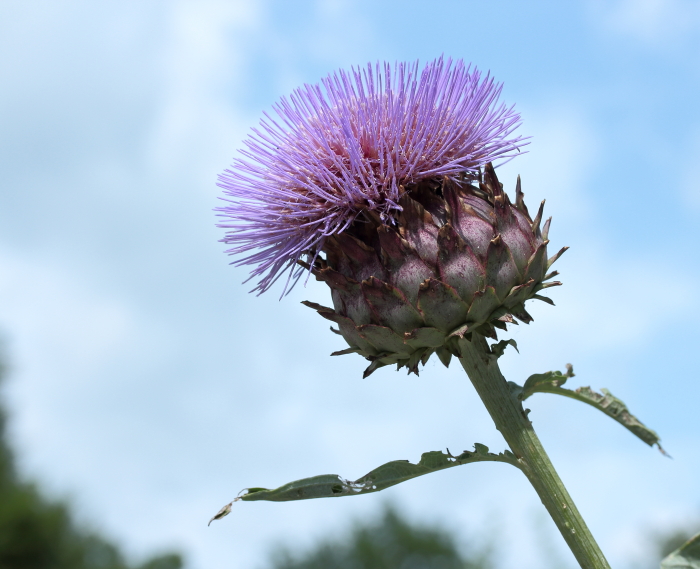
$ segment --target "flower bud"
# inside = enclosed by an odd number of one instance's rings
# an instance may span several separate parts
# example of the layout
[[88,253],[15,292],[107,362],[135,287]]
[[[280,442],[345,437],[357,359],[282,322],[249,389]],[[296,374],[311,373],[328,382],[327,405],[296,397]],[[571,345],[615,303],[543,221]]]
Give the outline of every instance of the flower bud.
[[370,215],[359,217],[341,234],[328,237],[323,246],[324,258],[318,254],[311,269],[317,279],[327,282],[332,291],[333,309],[305,302],[333,323],[350,347],[336,354],[357,352],[372,362],[365,372],[365,377],[384,365],[395,364],[417,374],[419,362],[425,363],[435,352],[446,366],[457,349],[457,338],[474,332],[496,339],[496,328],[506,329],[506,324],[533,321],[523,305],[528,299],[551,300],[538,294],[542,289],[561,284],[547,281],[558,273],[548,272],[551,265],[567,248],[548,260],[547,254],[548,234],[551,218],[540,228],[544,201],[534,220],[529,215],[518,180],[514,205],[504,191],[490,162],[478,183],[450,179],[428,180],[406,188],[399,202],[402,211],[392,222]]
[[440,58],[419,69],[418,64],[374,65],[330,75],[319,85],[306,85],[274,106],[280,120],[267,117],[246,141],[243,156],[219,177],[227,204],[217,209],[228,232],[223,241],[233,246],[226,252],[238,256],[235,265],[253,265],[250,278],[260,278],[254,290],[265,292],[283,273],[288,275],[283,294],[308,270],[331,286],[333,309],[307,303],[336,324],[350,348],[339,353],[359,352],[372,362],[364,375],[393,362],[413,372],[435,352],[446,365],[457,350],[457,338],[473,333],[493,337],[509,323],[532,321],[523,304],[531,297],[551,302],[538,294],[550,277],[546,250],[549,220],[541,230],[542,207],[532,221],[518,184],[513,205],[496,178],[494,164],[506,162],[520,153],[527,139],[513,134],[521,122],[518,113],[498,101],[502,86],[463,62]]

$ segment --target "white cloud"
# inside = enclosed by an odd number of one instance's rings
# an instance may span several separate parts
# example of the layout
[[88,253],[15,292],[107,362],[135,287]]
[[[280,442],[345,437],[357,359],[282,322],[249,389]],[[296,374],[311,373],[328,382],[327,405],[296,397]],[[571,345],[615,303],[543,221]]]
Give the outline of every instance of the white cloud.
[[632,38],[638,41],[657,47],[666,44],[674,44],[680,39],[692,33],[696,33],[700,28],[700,4],[695,0],[616,0],[612,2],[601,0],[589,0],[588,5],[592,18],[595,22],[611,32]]
[[508,191],[514,194],[515,178],[520,174],[522,181],[522,186],[528,206],[533,217],[541,200],[546,198],[545,217],[553,216],[554,237],[564,227],[589,223],[593,212],[592,196],[585,187],[603,146],[591,122],[577,103],[559,100],[549,101],[546,107],[519,108],[521,114],[527,118],[527,125],[520,130],[533,138],[525,149],[527,153],[514,159],[499,169],[499,177]]
[[260,31],[264,3],[210,0],[196,3],[185,1],[178,2],[169,12],[169,24],[161,62],[164,69],[164,82],[159,93],[160,99],[150,142],[152,165],[156,166],[160,175],[177,179],[198,166],[204,171],[215,172],[227,164],[236,144],[242,139],[247,118],[235,114],[237,87],[246,81],[245,74],[250,56],[248,45],[256,40],[256,32]]
[[[89,284],[75,279],[76,275],[69,270],[46,263],[40,264],[18,257],[13,251],[0,250],[0,263],[3,272],[0,281],[0,296],[3,305],[2,328],[11,331],[15,342],[21,347],[32,343],[45,355],[41,360],[59,367],[70,367],[78,378],[88,376],[96,371],[123,346],[129,335],[133,334],[134,316],[126,305],[115,298],[110,298],[95,291]],[[19,367],[33,364],[26,360],[28,353],[17,354]],[[40,371],[50,372],[50,368]]]

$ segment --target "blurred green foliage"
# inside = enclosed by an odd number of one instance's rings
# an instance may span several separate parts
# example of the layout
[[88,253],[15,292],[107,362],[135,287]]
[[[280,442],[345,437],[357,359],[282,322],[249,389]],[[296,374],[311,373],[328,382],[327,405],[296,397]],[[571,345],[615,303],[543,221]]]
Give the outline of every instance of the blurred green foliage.
[[[676,528],[665,533],[659,534],[656,535],[654,540],[658,557],[662,559],[678,549],[695,534],[694,532],[688,529],[682,528]],[[697,528],[698,524],[694,524],[693,529]]]
[[[21,480],[16,470],[13,455],[6,438],[6,412],[0,400],[0,569],[181,569],[183,565],[181,557],[176,554],[167,554],[152,558],[140,565],[128,564],[116,546],[97,534],[78,527],[67,504],[45,498],[34,485]],[[0,367],[0,388],[5,370]]]
[[[697,522],[690,524],[686,527],[679,526],[674,528],[668,528],[663,531],[656,531],[652,533],[651,540],[655,550],[654,558],[663,559],[680,548],[692,537],[697,533],[697,528],[700,527],[700,523]],[[649,563],[649,565],[639,569],[657,569],[658,564]],[[691,565],[686,566],[690,569]],[[693,530],[687,529],[692,527]],[[694,567],[698,565],[692,565]]]
[[454,537],[446,528],[413,524],[402,518],[394,508],[388,507],[378,520],[362,524],[357,524],[345,535],[340,538],[323,541],[307,552],[295,555],[284,549],[277,552],[272,558],[271,569],[489,569],[493,566],[490,560],[490,548],[486,546],[464,552]]

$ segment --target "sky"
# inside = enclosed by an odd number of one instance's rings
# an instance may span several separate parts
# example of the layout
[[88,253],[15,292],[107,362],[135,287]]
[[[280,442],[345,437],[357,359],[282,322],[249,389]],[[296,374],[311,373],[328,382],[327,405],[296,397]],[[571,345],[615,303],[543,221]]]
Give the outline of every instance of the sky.
[[429,61],[441,55],[467,60],[504,83],[502,99],[522,113],[521,134],[533,137],[527,152],[499,170],[500,179],[511,192],[520,173],[530,210],[546,197],[553,248],[572,247],[557,264],[564,285],[551,294],[558,306],[531,306],[535,322],[512,330],[521,352],[508,351],[501,361],[506,378],[522,383],[530,374],[575,365],[571,386],[607,387],[660,436],[672,460],[647,447],[610,419],[576,402],[541,394],[532,399],[530,418],[576,503],[613,567],[644,559],[651,531],[700,524],[700,413],[700,381],[693,354],[700,339],[693,316],[699,308],[700,148],[700,3],[691,0],[517,1],[264,0],[115,2],[0,0],[0,333],[12,375],[3,391],[11,413],[10,430],[22,471],[54,496],[72,499],[84,521],[121,541],[135,560],[157,550],[180,548],[192,569],[227,566],[262,568],[276,543],[302,548],[325,536],[342,537],[352,521],[373,515],[389,499],[415,520],[445,523],[467,543],[494,538],[503,567],[542,568],[544,559],[574,568],[574,562],[524,477],[505,464],[473,464],[414,480],[383,492],[349,499],[281,503],[236,503],[231,515],[207,528],[209,518],[247,486],[273,487],[314,474],[335,473],[353,480],[390,459],[418,460],[422,451],[467,449],[477,441],[499,452],[506,447],[460,368],[431,361],[418,378],[386,367],[363,381],[364,360],[357,356],[329,357],[343,342],[302,300],[331,304],[326,286],[310,281],[279,302],[277,290],[258,297],[248,294],[247,269],[230,267],[212,209],[220,204],[216,176],[230,164],[248,133],[279,98],[338,69],[379,61]]

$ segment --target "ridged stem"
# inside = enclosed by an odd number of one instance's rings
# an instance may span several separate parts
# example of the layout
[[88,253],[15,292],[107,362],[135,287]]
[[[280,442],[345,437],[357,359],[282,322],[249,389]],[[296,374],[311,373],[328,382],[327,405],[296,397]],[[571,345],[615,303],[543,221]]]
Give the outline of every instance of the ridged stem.
[[532,485],[582,568],[587,569],[610,569],[609,565],[554,468],[520,403],[511,393],[507,382],[499,369],[496,356],[492,355],[484,337],[472,333],[472,340],[461,339],[459,343],[462,356],[460,360],[471,381],[486,407],[497,428],[503,435],[512,452],[516,455],[523,471]]

